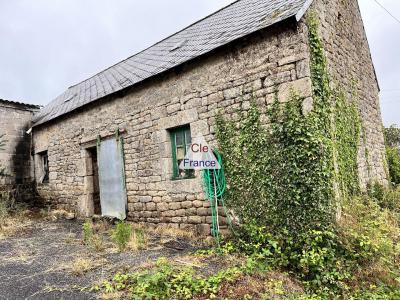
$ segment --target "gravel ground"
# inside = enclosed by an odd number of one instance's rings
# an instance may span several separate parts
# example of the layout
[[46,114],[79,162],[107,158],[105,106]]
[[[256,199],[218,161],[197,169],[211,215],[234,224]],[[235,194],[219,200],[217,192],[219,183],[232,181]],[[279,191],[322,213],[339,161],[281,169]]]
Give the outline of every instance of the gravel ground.
[[[160,257],[183,257],[193,249],[189,244],[179,240],[172,240],[167,243],[161,243],[148,249],[133,253],[119,253],[114,249],[107,249],[101,252],[95,252],[82,243],[81,232],[82,225],[79,221],[69,220],[44,221],[40,220],[21,234],[0,241],[0,299],[14,300],[25,299],[53,299],[57,300],[64,299],[95,299],[99,296],[91,291],[91,287],[110,277],[119,270],[130,269],[135,269],[148,262],[154,261]],[[92,263],[90,271],[80,275],[74,274],[71,264],[79,258],[89,259]]]

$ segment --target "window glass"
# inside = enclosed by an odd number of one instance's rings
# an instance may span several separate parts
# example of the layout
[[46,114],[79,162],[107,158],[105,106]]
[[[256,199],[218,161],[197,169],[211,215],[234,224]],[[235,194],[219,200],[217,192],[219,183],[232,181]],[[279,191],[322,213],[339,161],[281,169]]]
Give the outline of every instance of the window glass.
[[179,168],[182,161],[185,157],[190,147],[191,141],[191,135],[189,126],[183,126],[170,131],[172,147],[173,171],[173,178],[177,179],[182,178],[189,178],[194,176],[194,170],[184,170]]
[[190,144],[191,142],[191,134],[190,130],[186,130],[185,133],[185,140],[186,144]]
[[183,146],[184,144],[184,132],[179,132],[178,130],[175,134],[176,140],[176,146]]
[[42,169],[43,173],[41,182],[44,183],[48,183],[49,181],[49,168],[48,159],[48,155],[47,151],[40,154],[41,158]]

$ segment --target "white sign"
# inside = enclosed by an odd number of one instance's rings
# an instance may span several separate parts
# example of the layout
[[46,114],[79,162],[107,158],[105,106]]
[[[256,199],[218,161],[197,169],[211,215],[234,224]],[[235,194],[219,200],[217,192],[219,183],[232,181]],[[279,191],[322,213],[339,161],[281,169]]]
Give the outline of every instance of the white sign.
[[196,138],[192,138],[192,141],[185,157],[181,162],[179,166],[180,169],[192,169],[196,170],[209,169],[221,169],[221,167],[212,150],[212,149],[205,140],[203,136],[201,136]]

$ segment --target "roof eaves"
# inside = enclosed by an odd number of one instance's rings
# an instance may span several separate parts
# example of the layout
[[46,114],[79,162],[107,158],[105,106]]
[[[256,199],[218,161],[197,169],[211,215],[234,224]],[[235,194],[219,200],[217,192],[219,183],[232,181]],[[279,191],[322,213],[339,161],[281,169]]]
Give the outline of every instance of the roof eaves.
[[43,106],[32,104],[24,103],[22,102],[9,100],[3,99],[0,98],[0,102],[6,103],[11,105],[15,105],[22,106],[26,108],[34,109],[39,109]]

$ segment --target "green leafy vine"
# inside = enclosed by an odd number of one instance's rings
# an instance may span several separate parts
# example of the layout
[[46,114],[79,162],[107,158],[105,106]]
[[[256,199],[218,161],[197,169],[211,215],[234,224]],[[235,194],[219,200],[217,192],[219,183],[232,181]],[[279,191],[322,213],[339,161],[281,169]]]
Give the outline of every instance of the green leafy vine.
[[311,77],[313,89],[312,110],[308,114],[304,110],[305,101],[311,101],[300,96],[293,90],[288,102],[280,103],[277,96],[273,104],[269,106],[266,113],[271,124],[266,128],[260,119],[261,114],[254,100],[247,114],[241,113],[239,122],[224,119],[222,115],[217,116],[217,138],[224,160],[228,186],[227,195],[227,203],[240,218],[242,222],[251,222],[280,230],[284,229],[295,233],[312,228],[333,224],[341,199],[357,194],[359,190],[357,159],[360,134],[360,119],[354,92],[349,100],[341,88],[332,88],[331,80],[327,70],[327,63],[324,53],[322,41],[318,34],[318,23],[311,15],[308,20],[310,53],[311,57]]

